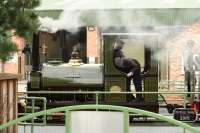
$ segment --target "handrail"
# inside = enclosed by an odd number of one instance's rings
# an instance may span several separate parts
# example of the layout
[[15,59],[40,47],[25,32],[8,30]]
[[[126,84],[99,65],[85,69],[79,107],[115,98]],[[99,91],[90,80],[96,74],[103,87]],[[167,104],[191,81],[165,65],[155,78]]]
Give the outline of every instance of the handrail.
[[27,91],[29,92],[25,92],[25,94],[73,94],[71,93],[76,94],[97,94],[95,93],[102,94],[181,94],[179,95],[186,94],[200,94],[200,92],[192,92],[176,91],[159,91],[153,92],[155,91],[147,92],[142,91],[140,92],[128,92],[112,91],[114,92],[106,91]]
[[[42,100],[43,102],[43,110],[46,110],[47,99],[44,97],[31,97],[23,96],[19,96],[18,99],[22,99],[31,100],[31,102],[32,106],[30,107],[32,107],[31,112],[32,113],[34,113],[35,109],[34,111],[35,105],[36,100]],[[31,133],[33,133],[34,120],[32,117],[31,124]],[[46,125],[46,115],[44,115],[43,118],[43,125]],[[26,110],[25,113],[21,113],[21,115],[26,115]],[[18,114],[19,116],[19,113]]]
[[[8,127],[18,123],[19,122],[34,118],[35,117],[43,115],[50,114],[56,112],[65,111],[66,120],[68,120],[72,119],[71,118],[70,111],[81,110],[87,110],[95,109],[110,110],[123,112],[124,116],[124,133],[128,133],[128,130],[127,113],[135,113],[139,114],[156,118],[161,120],[166,121],[174,125],[180,126],[181,127],[193,133],[200,133],[200,130],[189,125],[180,121],[158,114],[152,112],[146,111],[140,109],[125,107],[109,105],[76,105],[74,106],[68,106],[57,108],[47,110],[35,113],[22,117],[16,119],[2,125],[0,125],[0,130]],[[66,132],[67,131],[70,133],[71,128],[69,123],[66,124],[65,124],[66,128]],[[65,120],[65,123],[67,122]],[[68,122],[70,121],[67,121]]]
[[[47,110],[46,109],[47,100],[46,97],[32,97],[22,96],[18,96],[18,99],[31,100],[31,104],[32,103],[34,102],[34,104],[36,100],[40,100],[43,101],[43,110]],[[32,107],[33,108],[34,108],[33,104]],[[46,121],[43,122],[46,123]],[[23,113],[22,112],[22,114],[23,114]]]

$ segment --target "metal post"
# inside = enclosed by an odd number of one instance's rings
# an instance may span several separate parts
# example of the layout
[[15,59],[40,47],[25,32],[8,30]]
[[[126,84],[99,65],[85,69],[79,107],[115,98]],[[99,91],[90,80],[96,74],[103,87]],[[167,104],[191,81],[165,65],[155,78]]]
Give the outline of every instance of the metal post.
[[26,124],[24,124],[24,133],[26,133]]
[[68,110],[66,110],[65,113],[65,133],[71,133],[71,112]]
[[97,91],[95,97],[96,101],[96,105],[98,105],[99,93]]
[[123,114],[123,133],[128,133],[129,131],[129,113],[126,111],[124,111]]
[[[31,133],[35,132],[34,131],[34,126],[33,128],[34,124],[34,118],[32,118],[31,121]],[[34,113],[35,103],[35,99],[30,100],[32,101],[32,115]]]
[[[187,95],[189,94],[184,94],[184,108],[187,108],[187,104],[186,106],[187,103],[186,101],[187,99]],[[185,90],[187,93],[187,85],[185,83]]]
[[[43,101],[44,102],[43,105],[44,106],[43,110],[46,110],[46,105],[47,101],[45,97]],[[44,114],[43,121],[44,125],[46,125],[46,114]]]
[[183,129],[183,133],[186,133],[186,131],[184,127]]
[[184,108],[188,108],[187,107],[186,103],[187,104],[186,100],[187,100],[186,96],[187,98],[187,94],[185,94],[184,97]]
[[[25,120],[24,129],[24,133],[26,133],[26,122]],[[27,109],[27,107],[26,106],[24,112],[26,115]]]

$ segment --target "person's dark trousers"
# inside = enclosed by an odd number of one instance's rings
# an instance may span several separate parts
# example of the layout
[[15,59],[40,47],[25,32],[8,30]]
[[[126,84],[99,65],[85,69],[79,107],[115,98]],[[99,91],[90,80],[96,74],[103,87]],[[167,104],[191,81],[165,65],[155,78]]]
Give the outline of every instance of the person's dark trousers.
[[[142,92],[142,86],[141,82],[142,82],[140,74],[140,70],[138,70],[140,69],[136,70],[133,76],[129,78],[128,79],[128,83],[126,91],[129,92],[131,92],[131,87],[130,89],[131,83],[131,79],[133,79],[133,83],[135,87],[137,93],[138,92]],[[130,101],[135,99],[135,97],[131,94],[127,94],[127,101]],[[142,100],[142,94],[136,94],[136,99],[141,100]]]
[[[138,92],[142,92],[142,86],[141,82],[142,82],[140,73],[140,69],[138,69],[134,72],[133,79],[133,83],[135,87],[137,93]],[[136,98],[139,100],[142,99],[142,94],[136,94]]]
[[[188,92],[191,92],[191,72],[190,71],[186,71],[185,74],[185,80]],[[190,94],[186,95],[189,97],[190,97]]]
[[[134,62],[134,63],[132,67],[131,69],[130,67],[130,71],[134,74],[133,75],[132,77],[134,86],[135,86],[136,92],[141,92],[142,90],[142,82],[141,84],[142,81],[140,73],[141,73],[141,69],[140,65],[138,61],[134,59],[131,60]],[[136,99],[138,100],[142,100],[142,94],[136,94]]]
[[[129,77],[131,78],[127,78],[127,83],[126,92],[131,92],[131,79],[133,78]],[[126,95],[127,99],[126,97],[127,101],[128,102],[129,102],[136,99],[135,98],[131,93],[127,94]]]

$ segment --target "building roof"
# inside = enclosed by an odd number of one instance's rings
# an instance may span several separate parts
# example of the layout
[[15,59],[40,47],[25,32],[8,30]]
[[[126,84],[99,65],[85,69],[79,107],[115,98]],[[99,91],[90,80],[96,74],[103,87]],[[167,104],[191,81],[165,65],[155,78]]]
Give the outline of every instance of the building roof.
[[98,9],[96,10],[103,9],[137,9],[156,8],[200,8],[200,0],[41,0],[41,3],[39,7],[35,8],[35,10],[57,10],[72,9],[79,10]]
[[[171,25],[176,25],[174,24],[183,25],[190,25],[199,21],[200,17],[200,0],[41,0],[40,6],[35,9],[39,16],[43,18],[45,17],[49,17],[53,19],[52,21],[57,20],[63,20],[58,22],[65,22],[65,24],[69,26],[74,24],[74,22],[82,22],[82,25],[86,25],[88,26],[93,25],[106,27],[114,26],[118,26],[116,27],[123,26],[148,26]],[[73,19],[78,20],[73,22]],[[50,25],[55,25],[54,23]]]

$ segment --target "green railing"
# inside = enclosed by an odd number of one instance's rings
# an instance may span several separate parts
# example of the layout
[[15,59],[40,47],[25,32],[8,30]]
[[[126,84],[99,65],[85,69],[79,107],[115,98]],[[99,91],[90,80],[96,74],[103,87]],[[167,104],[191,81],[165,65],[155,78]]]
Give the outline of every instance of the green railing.
[[[36,106],[35,105],[36,101],[40,101],[43,102],[43,110],[46,110],[46,107],[47,101],[45,97],[24,97],[20,96],[19,98],[18,96],[18,100],[30,100],[31,106],[31,111],[27,112],[26,113],[27,109],[26,107],[28,106],[24,107],[25,108],[25,112],[23,113],[18,113],[18,115],[22,115],[22,116],[35,113],[35,108]],[[46,122],[46,115],[44,115],[43,118],[43,123],[45,126]],[[33,119],[32,120],[33,122]]]
[[[161,102],[164,104],[158,104],[162,106],[159,107],[165,107],[166,109],[167,101],[166,102],[165,97],[162,95],[168,96],[166,95],[171,95],[182,96],[182,101],[181,105],[185,108],[187,107],[188,101],[189,100],[187,96],[189,94],[193,95],[196,94],[200,95],[200,92],[193,92],[175,91],[169,91],[151,92],[121,92],[113,91],[115,92],[103,91],[31,91],[27,92],[24,93],[28,94],[69,94],[74,95],[81,94],[85,95],[86,94],[92,94],[94,97],[93,101],[96,105],[100,104],[104,104],[101,99],[100,99],[102,95],[119,94],[123,95],[132,94],[140,94],[147,95],[156,94],[160,96],[162,96],[158,99],[159,101],[157,102]],[[42,100],[44,101],[44,105],[45,109],[44,110],[46,109],[46,100]],[[44,97],[36,97],[34,98],[45,99],[45,97]],[[29,113],[20,113],[23,115],[27,115]],[[34,105],[34,101],[32,101],[32,108]],[[197,116],[200,116],[199,112],[197,112]],[[168,100],[170,100],[169,98]],[[172,100],[174,100],[173,98]],[[75,102],[74,104],[76,104]],[[46,117],[45,115],[44,117]]]
[[[46,110],[46,107],[47,101],[45,97],[28,97],[24,96],[26,97],[18,97],[18,100],[22,99],[25,100],[30,100],[31,102],[31,111],[28,111],[27,113],[27,107],[28,106],[24,107],[25,111],[24,113],[18,113],[18,116],[23,116],[35,113],[35,107],[36,107],[35,105],[36,101],[42,101],[43,103],[43,110]],[[31,133],[33,133],[34,129],[35,121],[34,123],[34,118],[32,118],[31,121]],[[46,125],[46,115],[44,114],[42,119],[43,121],[44,122],[39,125]],[[26,121],[22,123],[18,123],[20,124],[24,124],[23,125],[27,124]]]
[[192,133],[200,133],[200,130],[187,124],[176,120],[162,115],[151,112],[138,109],[125,107],[108,105],[78,105],[74,106],[71,106],[56,108],[43,111],[35,113],[22,117],[18,118],[0,126],[0,130],[8,127],[23,121],[29,120],[39,116],[51,114],[55,112],[65,111],[65,133],[71,133],[71,111],[84,110],[93,110],[91,109],[97,110],[101,110],[118,111],[123,112],[123,127],[124,125],[123,131],[124,133],[128,133],[129,131],[129,113],[135,113],[140,114],[145,116],[149,116],[161,120],[165,121],[177,126],[181,127],[186,130],[190,131]]
[[183,102],[184,107],[186,107],[187,101],[188,100],[189,100],[187,96],[189,94],[193,95],[197,94],[200,95],[200,94],[199,90],[198,92],[194,92],[178,91],[166,91],[150,92],[143,92],[145,91],[137,92],[124,92],[112,91],[114,92],[106,91],[30,91],[28,92],[24,92],[27,94],[70,94],[74,95],[79,94],[93,94],[95,97],[96,104],[98,104],[100,99],[98,99],[102,96],[101,95],[119,94],[121,95],[134,94],[151,95],[155,94],[160,95],[176,95],[183,96],[183,98],[184,104]]

